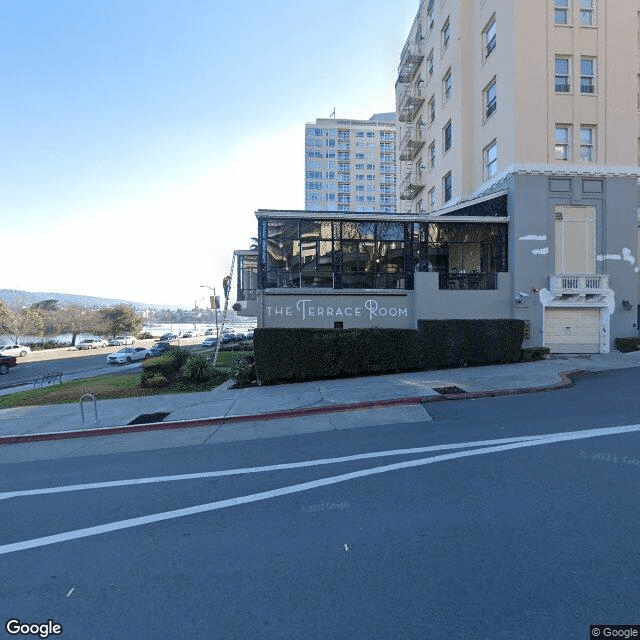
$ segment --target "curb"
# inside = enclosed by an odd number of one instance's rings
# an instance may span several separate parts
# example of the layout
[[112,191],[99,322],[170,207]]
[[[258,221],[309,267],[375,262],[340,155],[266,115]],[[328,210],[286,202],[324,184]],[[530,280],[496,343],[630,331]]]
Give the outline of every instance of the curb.
[[337,405],[332,405],[277,411],[262,414],[207,418],[129,425],[119,425],[81,430],[4,436],[0,436],[0,445],[15,444],[123,434],[189,428],[205,426],[218,426],[253,421],[266,421],[285,418],[303,417],[312,415],[343,412],[357,410],[423,404],[453,400],[461,400],[526,394],[557,390],[571,386],[573,378],[587,375],[592,372],[581,370],[558,372],[560,383],[538,387],[469,392],[428,396],[420,396]]

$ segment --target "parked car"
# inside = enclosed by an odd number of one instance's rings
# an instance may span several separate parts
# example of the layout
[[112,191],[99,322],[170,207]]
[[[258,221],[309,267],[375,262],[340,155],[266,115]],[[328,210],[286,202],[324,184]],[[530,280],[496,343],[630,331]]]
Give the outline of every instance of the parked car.
[[151,357],[150,350],[142,347],[126,347],[116,352],[109,354],[106,360],[107,364],[123,364],[146,359]]
[[174,346],[169,343],[171,342],[162,341],[158,341],[153,346],[148,349],[151,357],[160,356]]
[[206,347],[213,347],[217,344],[217,340],[215,336],[210,336],[208,337],[207,337],[202,341],[201,346]]
[[0,348],[0,355],[9,356],[25,356],[29,353],[31,353],[30,347],[18,344],[11,345],[7,345]]
[[165,333],[158,339],[161,341],[168,341],[175,340],[179,337],[175,334],[171,333]]
[[135,338],[131,336],[119,336],[109,340],[108,344],[111,346],[116,346],[131,345],[135,343]]
[[213,328],[207,328],[204,333],[205,336],[214,335],[216,332],[217,331]]
[[83,340],[75,346],[77,349],[81,350],[98,348],[107,346],[107,341],[103,339],[96,338],[92,339],[87,339]]
[[246,339],[250,339],[252,340],[254,336],[254,332],[252,329],[245,334]]
[[187,332],[182,333],[182,337],[185,338],[189,338],[196,337],[196,333],[194,331],[190,330],[186,331]]
[[16,356],[0,356],[0,374],[4,374],[8,373],[9,369],[17,365]]
[[234,334],[230,333],[223,333],[220,338],[221,345],[222,344],[229,343],[235,341]]

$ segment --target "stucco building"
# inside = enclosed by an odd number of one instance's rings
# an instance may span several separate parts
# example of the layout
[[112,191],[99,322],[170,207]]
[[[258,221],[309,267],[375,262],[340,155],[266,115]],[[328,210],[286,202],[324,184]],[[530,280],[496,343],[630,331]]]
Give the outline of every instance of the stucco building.
[[371,213],[258,211],[259,245],[256,262],[258,294],[253,305],[262,326],[412,326],[424,318],[518,318],[527,323],[525,346],[547,346],[554,352],[606,352],[614,346],[615,338],[638,335],[638,306],[640,59],[639,6],[637,0],[539,0],[534,4],[509,0],[423,0],[401,53],[396,88],[398,131],[398,213],[393,217]]

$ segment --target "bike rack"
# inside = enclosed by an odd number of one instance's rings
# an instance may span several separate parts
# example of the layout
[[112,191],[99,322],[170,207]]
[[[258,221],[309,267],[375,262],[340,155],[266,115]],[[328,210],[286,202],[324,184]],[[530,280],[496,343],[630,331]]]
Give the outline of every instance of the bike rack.
[[86,397],[87,400],[93,400],[94,410],[95,420],[94,418],[94,423],[98,422],[97,408],[97,404],[96,399],[94,395],[90,393],[87,393],[80,397],[80,405],[82,421],[83,426],[85,423],[85,419],[83,403]]

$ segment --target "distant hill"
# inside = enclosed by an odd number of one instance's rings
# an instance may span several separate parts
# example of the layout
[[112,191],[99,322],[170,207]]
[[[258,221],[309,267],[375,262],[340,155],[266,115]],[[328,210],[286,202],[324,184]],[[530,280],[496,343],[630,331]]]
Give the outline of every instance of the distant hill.
[[139,310],[150,309],[174,308],[167,305],[161,305],[144,303],[118,299],[114,299],[74,294],[70,294],[54,292],[31,292],[19,290],[7,289],[0,289],[0,300],[6,304],[10,305],[17,301],[27,304],[31,304],[45,300],[57,300],[63,304],[72,304],[89,307],[99,307],[110,306],[118,304],[125,304],[130,305]]

